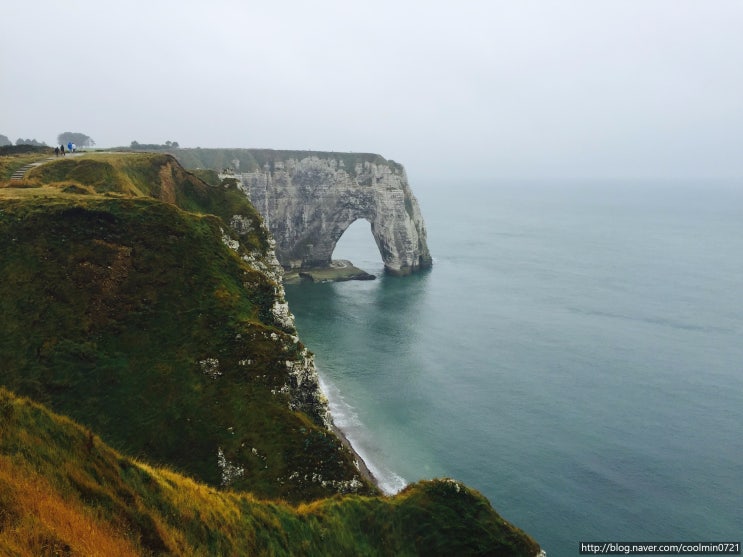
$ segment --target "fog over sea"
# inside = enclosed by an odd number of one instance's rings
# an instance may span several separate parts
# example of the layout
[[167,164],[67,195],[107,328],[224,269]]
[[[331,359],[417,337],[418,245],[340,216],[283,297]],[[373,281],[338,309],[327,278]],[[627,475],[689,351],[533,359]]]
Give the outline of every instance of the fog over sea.
[[405,278],[382,276],[382,263],[366,221],[357,221],[342,238],[334,255],[381,277],[377,281],[289,285],[286,292],[302,339],[313,352],[337,424],[346,432],[388,492],[422,478],[451,476],[482,492],[501,515],[532,535],[552,557],[578,555],[578,541],[741,541],[743,522],[743,183],[519,183],[497,182],[470,184],[412,184],[426,222],[434,269]]

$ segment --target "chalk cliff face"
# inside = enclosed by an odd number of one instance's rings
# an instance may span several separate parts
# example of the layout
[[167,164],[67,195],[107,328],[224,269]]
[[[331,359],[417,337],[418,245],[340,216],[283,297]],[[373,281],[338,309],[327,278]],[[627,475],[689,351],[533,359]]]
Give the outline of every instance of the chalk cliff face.
[[387,271],[394,274],[404,274],[430,267],[432,260],[427,246],[425,225],[416,199],[412,193],[403,166],[377,156],[373,159],[328,153],[308,153],[304,156],[295,152],[287,152],[284,158],[278,150],[272,159],[249,171],[233,169],[219,176],[237,178],[240,187],[263,216],[276,242],[276,255],[285,269],[328,267],[337,242],[348,227],[359,218],[371,222],[371,229]]

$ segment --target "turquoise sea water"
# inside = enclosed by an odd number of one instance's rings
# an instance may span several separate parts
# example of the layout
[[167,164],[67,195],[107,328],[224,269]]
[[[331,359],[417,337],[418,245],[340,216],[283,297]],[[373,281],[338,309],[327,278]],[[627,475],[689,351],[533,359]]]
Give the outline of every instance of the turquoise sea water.
[[[578,554],[578,540],[670,541],[743,539],[743,184],[491,184],[414,185],[427,226],[434,269],[405,279],[383,276],[375,281],[287,286],[287,294],[302,340],[313,350],[338,425],[344,429],[389,492],[422,478],[453,476],[485,494],[499,513],[534,536],[552,557]],[[382,263],[366,221],[357,222],[346,232],[334,254],[374,273],[381,273]]]

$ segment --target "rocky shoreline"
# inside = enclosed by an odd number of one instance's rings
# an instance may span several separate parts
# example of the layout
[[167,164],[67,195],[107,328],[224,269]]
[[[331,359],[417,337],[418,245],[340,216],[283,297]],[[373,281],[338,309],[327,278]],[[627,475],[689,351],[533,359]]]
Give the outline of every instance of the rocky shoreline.
[[330,430],[336,435],[343,445],[345,447],[350,451],[352,455],[362,478],[375,486],[381,490],[380,486],[377,479],[371,471],[364,460],[356,450],[343,431],[331,422]]

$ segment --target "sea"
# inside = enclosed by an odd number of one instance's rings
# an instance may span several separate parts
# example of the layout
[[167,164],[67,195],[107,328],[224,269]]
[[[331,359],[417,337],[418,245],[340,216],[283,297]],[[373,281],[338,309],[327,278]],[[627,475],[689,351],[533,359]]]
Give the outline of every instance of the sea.
[[388,494],[422,478],[453,477],[484,494],[499,514],[533,536],[552,557],[578,555],[581,541],[743,541],[743,183],[704,181],[654,182],[631,181],[529,182],[493,181],[412,184],[427,226],[433,269],[406,277],[386,276],[368,221],[358,220],[344,233],[333,255],[379,276],[375,281],[288,284],[286,292],[301,338],[313,353],[334,417]]

